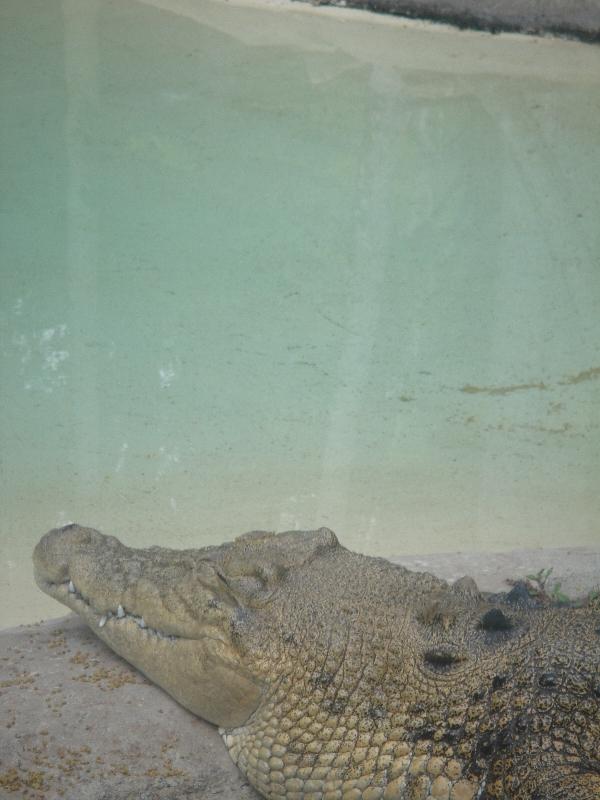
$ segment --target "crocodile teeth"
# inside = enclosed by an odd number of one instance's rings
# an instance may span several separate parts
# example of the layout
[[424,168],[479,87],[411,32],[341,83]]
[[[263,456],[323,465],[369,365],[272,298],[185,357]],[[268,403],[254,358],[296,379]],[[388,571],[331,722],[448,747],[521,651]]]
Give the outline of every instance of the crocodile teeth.
[[121,604],[119,604],[117,610],[117,618],[121,619],[122,618],[125,616],[125,612]]
[[137,623],[140,628],[146,628],[146,624],[142,616],[138,621]]
[[103,627],[106,623],[108,618],[106,615],[103,615],[99,621],[98,625],[99,627]]
[[72,580],[70,580],[68,585],[68,589],[69,593],[75,593],[76,591],[74,584],[73,584]]

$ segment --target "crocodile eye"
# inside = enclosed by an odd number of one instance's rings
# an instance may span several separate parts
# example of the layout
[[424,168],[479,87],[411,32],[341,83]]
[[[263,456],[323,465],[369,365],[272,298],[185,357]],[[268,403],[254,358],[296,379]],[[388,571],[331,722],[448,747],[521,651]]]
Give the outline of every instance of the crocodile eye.
[[448,670],[465,660],[465,657],[459,654],[444,650],[429,650],[424,655],[424,661],[428,666],[437,671],[443,672]]

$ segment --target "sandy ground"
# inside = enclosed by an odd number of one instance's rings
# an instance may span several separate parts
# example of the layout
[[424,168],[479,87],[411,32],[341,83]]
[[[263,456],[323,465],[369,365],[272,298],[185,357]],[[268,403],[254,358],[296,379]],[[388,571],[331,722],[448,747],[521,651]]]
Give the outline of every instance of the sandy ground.
[[480,28],[493,31],[507,30],[526,32],[549,32],[576,36],[588,41],[597,41],[600,29],[600,6],[596,0],[546,0],[541,4],[535,0],[444,0],[440,2],[433,0],[367,0],[329,0],[335,5],[364,8],[372,10],[437,21],[447,21],[464,28]]
[[400,556],[391,560],[412,570],[432,573],[452,582],[465,575],[474,576],[480,589],[486,592],[500,592],[510,590],[510,579],[524,579],[528,575],[536,575],[542,570],[550,570],[546,582],[546,589],[550,594],[554,589],[572,600],[577,600],[600,588],[600,548],[573,547],[569,548],[542,548],[493,553],[472,552],[405,556]]
[[326,52],[333,48],[357,62],[415,69],[444,70],[466,74],[485,72],[497,73],[504,77],[521,76],[551,78],[560,82],[573,80],[598,82],[596,66],[599,54],[594,46],[583,46],[578,42],[543,36],[524,36],[518,33],[491,34],[476,30],[461,30],[449,25],[387,14],[377,14],[363,9],[288,0],[229,0],[225,4],[219,0],[139,0],[143,3],[211,27],[252,46],[281,46]]
[[190,714],[106,647],[74,614],[60,619],[11,629],[0,634],[0,798],[49,800],[136,800],[223,799],[250,800],[257,797],[231,762],[216,728]]

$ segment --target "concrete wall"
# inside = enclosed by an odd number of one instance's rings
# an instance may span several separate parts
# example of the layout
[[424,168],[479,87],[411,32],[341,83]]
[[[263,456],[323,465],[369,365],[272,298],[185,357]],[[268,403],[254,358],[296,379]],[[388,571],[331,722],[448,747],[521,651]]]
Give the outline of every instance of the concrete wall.
[[515,31],[530,33],[549,33],[573,37],[590,42],[600,42],[600,0],[316,0],[319,3],[369,9],[375,11],[448,23],[462,27],[488,30],[492,32]]

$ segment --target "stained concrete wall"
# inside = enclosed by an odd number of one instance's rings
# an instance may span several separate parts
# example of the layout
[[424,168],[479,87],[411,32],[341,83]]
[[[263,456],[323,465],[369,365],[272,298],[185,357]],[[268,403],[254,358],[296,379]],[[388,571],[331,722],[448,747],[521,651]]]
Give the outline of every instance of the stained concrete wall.
[[600,0],[512,0],[317,0],[317,3],[359,8],[409,17],[440,21],[461,27],[488,30],[493,32],[512,31],[531,33],[549,33],[568,36],[591,42],[600,42]]

